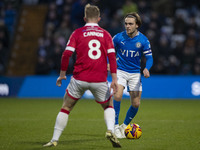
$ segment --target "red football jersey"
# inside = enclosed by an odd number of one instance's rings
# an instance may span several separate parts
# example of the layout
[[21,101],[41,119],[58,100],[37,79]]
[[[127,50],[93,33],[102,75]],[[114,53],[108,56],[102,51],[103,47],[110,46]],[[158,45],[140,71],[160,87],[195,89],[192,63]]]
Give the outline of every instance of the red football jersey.
[[115,61],[114,64],[113,62],[111,68],[111,73],[116,73],[116,62],[115,53],[114,47],[111,35],[105,30],[98,26],[98,24],[94,23],[88,23],[83,27],[75,30],[70,37],[65,50],[66,51],[76,52],[76,56],[77,56],[76,62],[74,66],[73,77],[78,80],[89,82],[105,82],[107,79],[107,58],[108,56],[109,60]]

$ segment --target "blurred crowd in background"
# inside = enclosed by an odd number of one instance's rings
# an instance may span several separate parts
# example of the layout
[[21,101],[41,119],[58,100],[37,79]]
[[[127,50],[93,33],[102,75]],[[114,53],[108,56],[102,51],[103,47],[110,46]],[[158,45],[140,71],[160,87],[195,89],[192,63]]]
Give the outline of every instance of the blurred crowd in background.
[[7,64],[9,57],[10,50],[11,38],[13,35],[15,23],[16,15],[17,10],[13,8],[11,3],[6,3],[2,1],[0,1],[0,75],[4,75],[6,70]]
[[[38,59],[35,74],[58,74],[60,67],[60,63],[61,57],[66,45],[67,41],[74,30],[84,25],[85,23],[83,19],[84,15],[84,6],[88,3],[95,4],[100,8],[101,14],[101,20],[99,24],[102,28],[106,29],[112,36],[124,30],[123,18],[126,13],[131,12],[138,12],[141,17],[143,23],[139,30],[141,32],[149,38],[153,52],[154,64],[150,71],[153,74],[185,75],[200,75],[200,4],[192,0],[189,1],[185,0],[160,0],[156,1],[150,0],[25,0],[20,2],[23,4],[34,5],[43,4],[48,5],[48,11],[45,22],[43,36],[38,39],[38,47],[37,51]],[[0,74],[5,75],[6,65],[9,60],[10,45],[15,27],[17,12],[16,8],[12,7],[12,3],[0,2]],[[68,74],[72,73],[74,62],[76,58],[75,53],[70,60]],[[144,58],[142,62],[146,62]],[[142,63],[143,68],[145,63]]]

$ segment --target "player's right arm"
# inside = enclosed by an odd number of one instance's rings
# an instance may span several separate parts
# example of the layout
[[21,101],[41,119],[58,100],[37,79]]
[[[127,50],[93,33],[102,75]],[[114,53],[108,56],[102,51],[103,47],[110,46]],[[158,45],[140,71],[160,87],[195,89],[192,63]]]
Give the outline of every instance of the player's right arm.
[[[115,54],[116,56],[116,52],[117,42],[117,37],[116,39],[117,35],[115,35],[112,39],[115,50]],[[110,64],[108,59],[107,67],[107,71],[110,71]]]
[[116,48],[118,44],[117,45],[118,41],[118,34],[117,34],[113,37],[112,41],[113,40],[114,47],[116,50]]
[[113,89],[113,94],[117,93],[118,89],[117,76],[117,74],[115,73],[113,73],[111,74],[112,78],[112,83],[111,81],[110,89]]
[[[110,52],[109,54],[108,52],[108,57],[110,65],[110,69],[112,80],[110,88],[114,89],[113,90],[114,95],[116,93],[118,89],[117,78],[116,70],[117,68],[116,59],[115,52]],[[114,51],[114,49],[110,49],[107,51]]]
[[107,49],[107,54],[109,62],[110,69],[112,80],[110,88],[114,89],[113,90],[113,93],[116,93],[118,89],[117,78],[116,72],[117,68],[116,58],[115,51],[112,39],[109,33],[107,37],[106,35]]

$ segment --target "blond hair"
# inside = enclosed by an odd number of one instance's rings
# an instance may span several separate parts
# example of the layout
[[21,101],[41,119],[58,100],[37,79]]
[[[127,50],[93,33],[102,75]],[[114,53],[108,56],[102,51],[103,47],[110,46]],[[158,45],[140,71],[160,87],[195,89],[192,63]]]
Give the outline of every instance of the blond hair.
[[98,19],[99,16],[100,18],[100,11],[98,7],[94,5],[87,4],[85,7],[85,16],[83,16],[87,19]]
[[138,26],[139,28],[141,26],[142,22],[140,16],[137,14],[139,13],[133,12],[129,13],[127,13],[125,17],[124,18],[124,19],[129,18],[135,18],[136,22],[136,23]]

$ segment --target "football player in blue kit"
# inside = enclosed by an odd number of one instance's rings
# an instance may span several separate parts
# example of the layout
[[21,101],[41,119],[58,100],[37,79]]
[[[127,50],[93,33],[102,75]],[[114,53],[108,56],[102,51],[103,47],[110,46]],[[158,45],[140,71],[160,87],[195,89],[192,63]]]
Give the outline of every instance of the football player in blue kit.
[[[138,29],[142,24],[140,16],[135,12],[133,13],[129,13],[125,16],[124,20],[125,26],[125,31],[117,34],[113,37],[113,40],[116,51],[117,67],[118,88],[118,92],[114,94],[114,108],[116,113],[115,120],[115,133],[118,138],[125,138],[124,131],[128,124],[130,123],[137,113],[140,103],[141,96],[142,92],[141,73],[140,74],[141,66],[141,59],[144,54],[146,61],[146,66],[142,72],[145,78],[151,77],[149,71],[153,63],[153,59],[152,54],[150,43],[147,37],[141,33]],[[118,118],[119,118],[120,108],[123,92],[126,86],[130,95],[131,105],[128,110],[123,124],[119,125]]]

